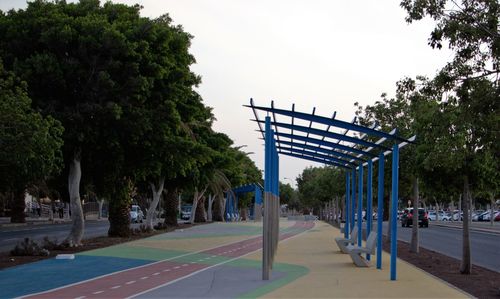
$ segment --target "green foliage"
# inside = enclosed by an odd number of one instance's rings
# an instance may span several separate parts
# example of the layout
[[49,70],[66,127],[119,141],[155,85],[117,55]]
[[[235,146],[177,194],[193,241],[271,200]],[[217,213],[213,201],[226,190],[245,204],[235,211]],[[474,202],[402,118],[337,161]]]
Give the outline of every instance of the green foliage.
[[0,62],[0,119],[0,190],[23,191],[27,186],[58,172],[62,161],[61,147],[63,143],[61,137],[63,130],[61,123],[49,116],[44,117],[31,108],[31,101],[26,92],[26,84],[10,72],[4,70],[3,66]]
[[309,167],[303,170],[302,174],[297,178],[297,182],[300,204],[305,207],[318,209],[325,203],[337,196],[342,197],[345,193],[345,173],[339,169],[327,166],[323,167]]
[[452,87],[455,80],[469,79],[475,76],[480,77],[493,75],[498,76],[500,69],[500,38],[499,29],[500,5],[497,0],[464,0],[460,1],[446,0],[402,0],[401,5],[408,13],[406,20],[408,23],[430,17],[438,23],[430,35],[429,42],[430,47],[441,49],[445,41],[456,53],[454,59],[441,71],[439,77]]
[[280,203],[283,204],[289,204],[289,203],[294,201],[297,196],[296,192],[295,191],[291,185],[287,183],[285,184],[281,182],[279,182],[279,187]]

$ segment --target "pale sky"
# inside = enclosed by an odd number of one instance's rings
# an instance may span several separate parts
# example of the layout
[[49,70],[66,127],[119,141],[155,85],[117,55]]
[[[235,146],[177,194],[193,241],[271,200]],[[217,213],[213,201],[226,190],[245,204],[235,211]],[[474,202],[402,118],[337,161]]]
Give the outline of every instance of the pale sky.
[[[253,98],[257,105],[268,106],[273,99],[276,107],[288,109],[295,103],[296,110],[310,113],[316,106],[316,114],[330,117],[337,110],[337,119],[351,121],[355,115],[354,102],[359,102],[363,106],[373,104],[383,92],[394,95],[395,83],[403,77],[421,75],[433,76],[451,57],[451,52],[446,50],[433,50],[426,43],[434,24],[430,21],[422,21],[408,25],[404,19],[406,14],[399,6],[399,0],[362,1],[276,0],[138,0],[134,1],[122,0],[117,2],[131,4],[139,3],[143,6],[142,15],[153,18],[168,12],[176,24],[181,24],[185,30],[194,36],[190,51],[198,62],[191,69],[203,78],[198,90],[207,105],[213,107],[216,119],[215,130],[229,135],[237,146],[248,145],[241,150],[255,153],[250,155],[260,169],[264,168],[264,149],[255,123],[248,120],[254,117],[251,110],[241,106]],[[283,156],[280,159],[280,180],[288,184],[297,177],[306,166],[319,164]],[[25,0],[0,0],[0,10],[26,7]]]

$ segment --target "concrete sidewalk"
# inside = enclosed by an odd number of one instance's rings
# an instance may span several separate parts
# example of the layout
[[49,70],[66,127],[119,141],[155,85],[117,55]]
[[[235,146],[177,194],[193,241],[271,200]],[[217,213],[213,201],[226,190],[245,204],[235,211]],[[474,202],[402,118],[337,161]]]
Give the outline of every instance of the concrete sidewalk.
[[[471,296],[462,291],[427,273],[407,263],[398,259],[397,264],[397,281],[390,281],[390,255],[384,252],[382,258],[382,270],[377,270],[375,266],[368,268],[359,268],[354,265],[349,255],[340,253],[338,248],[334,241],[335,237],[341,236],[339,230],[324,222],[317,221],[315,228],[280,244],[275,262],[293,264],[309,268],[308,274],[280,288],[265,295],[266,298],[466,298]],[[260,259],[260,255],[257,253],[247,258]],[[376,257],[372,255],[372,264],[376,265]]]

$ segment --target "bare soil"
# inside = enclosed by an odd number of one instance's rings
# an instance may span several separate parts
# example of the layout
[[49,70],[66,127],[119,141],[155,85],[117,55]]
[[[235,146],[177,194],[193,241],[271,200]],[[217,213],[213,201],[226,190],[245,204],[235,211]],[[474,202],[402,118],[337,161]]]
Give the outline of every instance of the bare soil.
[[[447,256],[437,252],[420,247],[418,253],[414,253],[410,252],[410,246],[408,242],[398,241],[397,257],[421,269],[478,298],[500,298],[500,273],[474,265],[473,264],[471,274],[466,275],[460,273],[460,260]],[[385,251],[390,252],[390,243],[388,238],[384,235],[384,242],[383,247]]]
[[[409,244],[402,241],[398,241],[398,257],[403,260],[437,277],[477,298],[500,298],[500,273],[477,266],[473,265],[471,274],[467,275],[461,274],[459,270],[460,266],[460,261],[437,252],[420,247],[418,255],[409,251]],[[106,247],[147,237],[154,235],[172,231],[176,229],[190,227],[190,224],[181,224],[177,227],[170,227],[165,230],[159,230],[149,233],[142,233],[133,235],[129,238],[119,238],[101,237],[84,240],[82,246],[59,250],[51,251],[49,256],[12,256],[8,253],[0,253],[0,269],[1,269],[54,257],[58,254],[67,253],[73,253]],[[390,244],[388,239],[385,235],[383,247],[385,251],[389,252],[390,248]]]

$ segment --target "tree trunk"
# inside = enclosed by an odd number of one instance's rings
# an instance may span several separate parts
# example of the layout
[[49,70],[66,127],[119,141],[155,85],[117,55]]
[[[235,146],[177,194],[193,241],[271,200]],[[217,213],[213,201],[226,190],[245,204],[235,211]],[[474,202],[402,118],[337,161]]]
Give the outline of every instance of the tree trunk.
[[462,259],[460,269],[461,274],[470,274],[472,266],[471,261],[470,235],[470,230],[468,218],[469,207],[468,206],[470,195],[468,176],[466,175],[464,178],[464,182],[463,197],[461,203],[462,203],[463,217],[463,236],[462,255]]
[[165,215],[164,224],[167,226],[178,226],[177,218],[178,212],[178,205],[179,199],[177,195],[177,190],[165,190],[164,199],[164,203]]
[[494,194],[491,195],[490,213],[490,225],[493,226],[494,218],[494,207],[495,205]]
[[116,183],[114,192],[109,203],[109,217],[110,227],[108,231],[108,236],[113,237],[130,237],[130,208],[131,198],[130,200],[131,183],[128,178],[124,178]]
[[214,200],[213,207],[213,213],[212,220],[215,221],[223,221],[223,213],[222,208],[223,210],[222,203],[222,198],[221,196],[216,194],[214,197],[213,202]]
[[243,207],[241,208],[240,209],[240,216],[242,221],[246,221],[247,219],[247,207]]
[[210,194],[208,200],[207,218],[208,223],[209,222],[212,222],[213,215],[212,210],[213,206],[213,202],[215,197]]
[[205,196],[201,196],[198,201],[195,214],[195,222],[206,222],[206,218],[205,205],[206,198]]
[[13,201],[13,203],[11,211],[11,223],[24,223],[26,222],[25,215],[25,188],[23,187],[18,187],[16,191],[13,195],[14,196]]
[[98,213],[98,219],[101,219],[102,218],[102,214],[104,213],[102,213],[104,201],[103,199],[102,199],[98,201],[98,208],[99,206],[98,210],[99,208]]
[[65,241],[70,247],[77,246],[81,245],[81,240],[83,236],[84,232],[84,218],[82,206],[79,192],[81,177],[81,169],[80,158],[79,154],[75,154],[74,158],[70,165],[69,169],[68,182],[68,188],[70,200],[70,205],[72,224],[71,230],[68,236]]
[[193,201],[190,218],[189,221],[190,224],[194,224],[196,211],[199,197],[198,196],[199,193],[196,187],[195,190],[193,197]]
[[418,180],[417,176],[412,178],[413,190],[413,203],[412,230],[412,234],[410,246],[410,251],[414,253],[419,253],[419,227],[418,222],[419,214],[418,210],[419,204],[419,197]]
[[161,178],[160,176],[158,183],[158,187],[156,187],[154,183],[150,183],[150,185],[152,192],[153,196],[153,200],[150,205],[147,211],[146,220],[146,227],[149,229],[154,230],[155,211],[156,211],[163,190],[165,178],[162,176]]
[[[193,203],[191,215],[189,222],[190,224],[194,224],[197,212],[196,214],[196,212],[198,207],[198,203],[203,196],[208,187],[208,184],[203,190],[202,192],[198,192],[198,190],[199,189],[195,188],[195,192],[193,198]],[[204,207],[203,208],[204,210]]]

